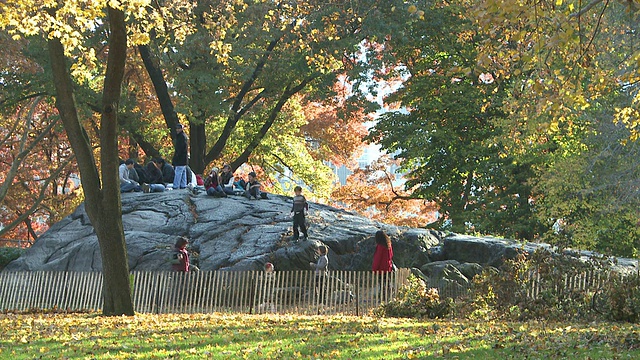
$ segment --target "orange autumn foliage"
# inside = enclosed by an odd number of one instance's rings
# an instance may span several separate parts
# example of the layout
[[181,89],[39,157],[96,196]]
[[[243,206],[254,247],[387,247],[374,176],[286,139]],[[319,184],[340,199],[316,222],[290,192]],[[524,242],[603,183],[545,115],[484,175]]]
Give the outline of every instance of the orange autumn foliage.
[[411,198],[411,190],[403,190],[403,184],[396,184],[402,180],[388,169],[396,162],[386,157],[382,158],[363,169],[357,169],[347,180],[347,184],[336,189],[332,194],[333,205],[357,212],[374,220],[395,225],[417,227],[424,227],[437,220],[437,208],[434,203],[423,199]]

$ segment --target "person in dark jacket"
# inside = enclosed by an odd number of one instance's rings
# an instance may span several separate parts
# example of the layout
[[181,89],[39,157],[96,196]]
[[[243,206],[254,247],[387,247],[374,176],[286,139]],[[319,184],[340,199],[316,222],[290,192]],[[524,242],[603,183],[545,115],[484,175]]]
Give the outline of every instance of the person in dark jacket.
[[256,173],[251,171],[248,175],[248,178],[250,180],[246,183],[244,196],[250,200],[252,196],[258,199],[262,198],[261,197],[261,186],[260,182],[258,182]]
[[234,181],[234,176],[232,172],[229,164],[224,164],[221,172],[219,177],[220,179],[220,184],[224,192],[229,195],[234,195],[234,191],[233,187]]
[[173,189],[185,189],[187,186],[187,173],[186,169],[188,162],[188,140],[186,134],[184,133],[182,124],[177,124],[176,127],[175,151],[172,163],[175,170],[175,176],[173,182]]
[[175,173],[174,169],[172,165],[167,163],[163,158],[159,158],[160,163],[160,168],[162,172],[163,183],[166,184],[173,184]]
[[166,189],[163,179],[163,174],[161,169],[162,163],[160,159],[155,158],[146,165],[145,174],[146,174],[150,189],[151,192],[164,192]]
[[290,214],[293,219],[293,240],[297,241],[299,239],[300,231],[302,232],[304,241],[308,238],[305,216],[309,208],[306,198],[302,194],[302,189],[299,185],[294,188],[293,206]]

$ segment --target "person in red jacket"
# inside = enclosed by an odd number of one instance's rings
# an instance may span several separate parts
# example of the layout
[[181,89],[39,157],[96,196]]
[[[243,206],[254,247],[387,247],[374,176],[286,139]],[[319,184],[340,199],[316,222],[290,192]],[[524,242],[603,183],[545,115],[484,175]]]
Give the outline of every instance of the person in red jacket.
[[186,248],[189,243],[188,238],[181,236],[177,240],[174,249],[171,261],[173,271],[186,272],[190,272],[190,264],[188,250],[187,252]]
[[376,249],[374,255],[372,268],[373,272],[378,274],[379,288],[380,290],[379,295],[383,301],[387,301],[391,296],[392,288],[390,283],[391,277],[389,276],[393,270],[393,251],[390,238],[388,236],[384,231],[380,230],[375,233]]
[[376,248],[373,259],[373,263],[372,270],[378,273],[387,273],[393,271],[393,251],[390,238],[388,236],[384,231],[380,230],[375,233]]

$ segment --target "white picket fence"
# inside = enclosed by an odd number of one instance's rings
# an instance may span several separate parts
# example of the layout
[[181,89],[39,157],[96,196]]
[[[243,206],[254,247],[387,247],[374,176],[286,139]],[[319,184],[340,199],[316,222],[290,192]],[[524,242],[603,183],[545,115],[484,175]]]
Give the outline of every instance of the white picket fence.
[[[516,287],[509,289],[515,295],[516,291],[522,292],[522,295],[532,299],[536,299],[544,292],[550,292],[554,294],[566,294],[576,291],[596,292],[609,280],[610,272],[596,269],[586,269],[580,272],[572,274],[560,274],[557,280],[553,281],[543,277],[535,268],[527,271],[525,285],[521,287]],[[427,281],[427,287],[438,288],[440,298],[458,298],[467,295],[471,288],[471,283],[464,285],[451,281],[442,281],[440,278],[439,281]]]
[[[134,310],[141,313],[201,313],[224,312],[246,313],[341,314],[362,315],[395,297],[400,286],[406,283],[410,273],[410,269],[401,269],[384,276],[366,271],[333,271],[318,279],[312,271],[280,271],[269,274],[257,271],[205,271],[185,273],[175,272],[131,272]],[[0,311],[20,311],[54,309],[69,311],[100,311],[102,306],[102,272],[0,272]]]

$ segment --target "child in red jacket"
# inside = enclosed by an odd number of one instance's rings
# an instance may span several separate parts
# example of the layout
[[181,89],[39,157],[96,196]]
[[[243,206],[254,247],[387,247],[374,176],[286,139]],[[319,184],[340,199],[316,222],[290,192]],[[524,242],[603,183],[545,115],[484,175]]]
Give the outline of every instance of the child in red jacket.
[[384,231],[380,230],[375,233],[376,248],[373,259],[372,271],[382,273],[391,272],[393,269],[393,251],[390,238],[388,236]]

